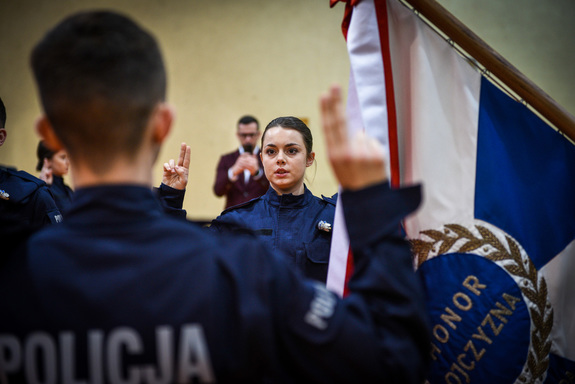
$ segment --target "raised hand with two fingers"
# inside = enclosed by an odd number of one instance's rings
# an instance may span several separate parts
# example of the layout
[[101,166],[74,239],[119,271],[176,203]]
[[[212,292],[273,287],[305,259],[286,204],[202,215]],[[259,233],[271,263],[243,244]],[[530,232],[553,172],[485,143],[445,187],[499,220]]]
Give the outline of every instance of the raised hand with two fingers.
[[186,188],[188,182],[191,148],[185,143],[181,143],[181,148],[177,164],[172,158],[162,166],[164,169],[162,183],[174,189],[182,190]]

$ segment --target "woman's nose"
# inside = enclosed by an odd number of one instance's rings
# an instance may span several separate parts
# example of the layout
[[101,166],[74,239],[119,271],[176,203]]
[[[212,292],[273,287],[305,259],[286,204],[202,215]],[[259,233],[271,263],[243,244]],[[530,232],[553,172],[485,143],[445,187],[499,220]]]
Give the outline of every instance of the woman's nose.
[[283,152],[279,151],[281,152],[278,152],[277,159],[276,157],[277,164],[285,164],[285,160],[284,157]]

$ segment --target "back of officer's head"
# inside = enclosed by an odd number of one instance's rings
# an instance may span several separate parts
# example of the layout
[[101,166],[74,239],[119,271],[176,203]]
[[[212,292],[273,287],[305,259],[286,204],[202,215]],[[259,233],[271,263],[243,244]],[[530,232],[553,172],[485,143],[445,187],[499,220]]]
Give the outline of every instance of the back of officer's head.
[[91,160],[96,172],[103,172],[113,163],[115,155],[134,156],[141,142],[148,120],[156,105],[165,99],[166,83],[165,69],[159,48],[154,38],[134,22],[126,17],[112,12],[96,11],[75,14],[63,20],[45,35],[32,52],[31,63],[43,108],[57,135],[73,158],[80,157]]

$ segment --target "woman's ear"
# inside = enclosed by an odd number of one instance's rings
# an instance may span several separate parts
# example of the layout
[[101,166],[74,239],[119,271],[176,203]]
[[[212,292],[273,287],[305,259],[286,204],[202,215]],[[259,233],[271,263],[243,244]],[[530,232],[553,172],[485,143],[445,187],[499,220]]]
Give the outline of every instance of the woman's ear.
[[306,167],[308,167],[312,165],[315,159],[315,152],[311,152],[307,157],[306,162]]
[[46,115],[42,115],[40,118],[38,118],[35,125],[37,134],[40,136],[47,148],[55,152],[61,151],[64,147],[59,139],[56,135],[51,124]]

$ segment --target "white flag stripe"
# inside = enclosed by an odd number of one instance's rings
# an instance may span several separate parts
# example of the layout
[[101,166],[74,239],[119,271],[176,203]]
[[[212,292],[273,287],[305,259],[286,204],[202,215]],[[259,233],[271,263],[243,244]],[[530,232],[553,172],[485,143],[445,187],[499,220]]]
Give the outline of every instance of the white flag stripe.
[[[376,138],[386,149],[387,159],[389,159],[389,139],[387,125],[388,117],[383,66],[378,24],[374,7],[373,0],[365,0],[355,6],[347,36],[347,43],[350,61],[351,76],[355,84],[355,89],[358,100],[363,126],[362,127],[368,135]],[[351,124],[349,133],[353,134],[360,128]],[[387,162],[389,171],[389,160]]]
[[327,289],[328,289],[342,297],[343,296],[346,282],[347,264],[349,245],[349,239],[345,224],[341,202],[341,196],[338,194],[331,245],[327,279],[326,284]]
[[422,207],[416,216],[411,216],[406,222],[406,230],[410,238],[418,238],[420,230],[437,227],[458,218],[458,222],[471,221],[473,217],[478,111],[480,84],[480,74],[445,41],[397,1],[388,2],[389,14],[390,44],[395,90],[397,112],[401,176],[402,184],[424,183],[424,197]]

